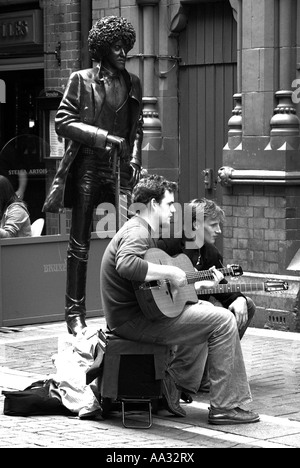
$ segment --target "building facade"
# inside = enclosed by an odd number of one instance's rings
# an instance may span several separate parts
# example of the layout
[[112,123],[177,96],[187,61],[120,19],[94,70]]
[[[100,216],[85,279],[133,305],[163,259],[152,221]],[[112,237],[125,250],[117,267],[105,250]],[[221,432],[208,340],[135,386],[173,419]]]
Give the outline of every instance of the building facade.
[[[127,68],[140,77],[143,85],[144,121],[143,167],[150,172],[161,173],[179,183],[178,201],[182,204],[193,198],[206,196],[217,200],[227,213],[220,245],[226,263],[240,263],[244,271],[244,280],[253,288],[252,295],[259,306],[254,325],[298,331],[299,286],[298,267],[287,269],[300,247],[300,232],[299,91],[300,1],[296,0],[41,0],[32,1],[3,0],[0,7],[0,128],[2,155],[7,158],[11,150],[31,158],[27,196],[33,219],[42,215],[41,207],[63,151],[63,143],[57,139],[53,131],[53,121],[56,109],[70,73],[75,70],[92,66],[87,49],[87,35],[92,24],[103,15],[121,15],[130,20],[137,32],[137,42],[128,57]],[[59,215],[47,214],[45,232],[49,234],[67,233],[71,214],[67,212]],[[289,290],[255,292],[256,283],[266,287],[268,277],[289,283]]]

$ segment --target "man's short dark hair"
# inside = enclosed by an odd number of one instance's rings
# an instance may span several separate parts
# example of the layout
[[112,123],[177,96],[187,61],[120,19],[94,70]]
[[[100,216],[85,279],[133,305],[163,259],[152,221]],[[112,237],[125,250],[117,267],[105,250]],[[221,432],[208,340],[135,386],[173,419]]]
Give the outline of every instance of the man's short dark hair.
[[89,51],[92,59],[98,62],[109,53],[111,46],[120,39],[124,42],[126,49],[126,53],[133,48],[136,38],[136,34],[132,24],[122,17],[112,16],[107,16],[98,20],[91,29],[89,33],[88,40]]
[[142,178],[136,185],[133,190],[132,195],[132,203],[140,203],[146,205],[153,199],[155,199],[157,203],[160,203],[163,198],[166,191],[173,193],[177,191],[177,184],[178,183],[166,180],[163,176],[157,175],[149,175],[149,176]]

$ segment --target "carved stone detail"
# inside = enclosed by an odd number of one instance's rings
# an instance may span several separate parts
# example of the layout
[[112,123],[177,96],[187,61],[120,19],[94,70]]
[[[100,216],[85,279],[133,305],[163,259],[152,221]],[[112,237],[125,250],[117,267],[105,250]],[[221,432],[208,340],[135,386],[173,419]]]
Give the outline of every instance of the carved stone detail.
[[271,129],[271,137],[276,136],[299,136],[299,119],[296,114],[296,110],[293,104],[292,100],[292,96],[293,92],[286,90],[276,91],[275,95],[278,100],[278,104],[274,110],[274,114],[270,121]]
[[232,185],[232,181],[231,177],[234,170],[232,167],[226,166],[222,166],[218,171],[218,181],[222,186],[227,187]]
[[150,134],[154,136],[161,136],[161,122],[159,118],[159,115],[156,109],[157,102],[157,98],[153,97],[143,97],[143,102],[144,108],[143,106],[144,130],[144,134]]
[[187,9],[188,8],[184,6],[179,4],[177,5],[173,5],[169,7],[170,24],[169,28],[171,32],[171,33],[176,34],[180,33],[186,28],[188,20]]
[[232,111],[232,117],[229,119],[228,124],[229,129],[228,134],[230,136],[241,136],[242,134],[242,95],[241,93],[237,93],[233,95],[233,98],[235,102],[235,106],[233,110]]

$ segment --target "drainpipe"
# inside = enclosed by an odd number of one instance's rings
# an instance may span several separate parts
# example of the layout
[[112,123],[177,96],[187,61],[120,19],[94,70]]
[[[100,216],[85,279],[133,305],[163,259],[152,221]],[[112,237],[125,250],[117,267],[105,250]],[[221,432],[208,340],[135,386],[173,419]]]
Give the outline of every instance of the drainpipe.
[[90,68],[92,65],[92,61],[89,53],[87,40],[89,32],[92,26],[92,0],[81,0],[80,8],[81,18],[81,68]]
[[293,186],[300,185],[300,172],[298,171],[254,170],[241,170],[226,166],[224,166],[219,169],[218,174],[218,181],[225,187],[235,185],[243,185],[247,184],[256,185],[286,185]]

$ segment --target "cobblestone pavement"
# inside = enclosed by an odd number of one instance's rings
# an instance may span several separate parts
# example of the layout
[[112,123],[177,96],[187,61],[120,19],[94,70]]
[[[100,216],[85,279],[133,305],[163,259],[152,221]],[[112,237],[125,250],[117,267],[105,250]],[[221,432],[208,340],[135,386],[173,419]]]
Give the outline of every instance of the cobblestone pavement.
[[[129,429],[123,427],[120,413],[116,412],[106,421],[82,421],[78,417],[48,416],[24,418],[3,416],[3,407],[4,397],[0,395],[0,448],[12,447],[59,448],[105,448],[105,457],[118,457],[127,449],[128,455],[153,449],[153,453],[162,450],[176,450],[185,453],[193,453],[200,448],[300,448],[300,442],[300,334],[249,328],[242,342],[242,346],[253,398],[251,407],[260,413],[262,421],[257,424],[226,426],[210,426],[207,422],[209,399],[207,394],[199,393],[190,405],[184,405],[188,416],[183,419],[176,418],[164,411],[154,416],[153,425],[150,429]],[[65,323],[51,323],[41,325],[20,327],[16,329],[0,329],[0,391],[4,389],[23,389],[35,380],[56,372],[50,357],[57,351],[58,340],[66,337]],[[89,325],[105,328],[104,319],[89,319]],[[130,415],[130,420],[136,423],[141,422],[142,412],[136,411]],[[150,454],[139,459],[139,465]]]

